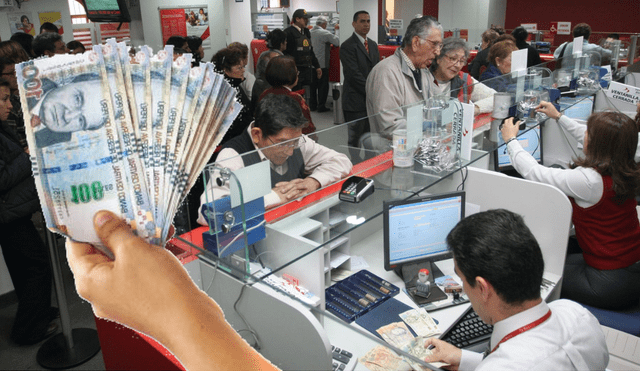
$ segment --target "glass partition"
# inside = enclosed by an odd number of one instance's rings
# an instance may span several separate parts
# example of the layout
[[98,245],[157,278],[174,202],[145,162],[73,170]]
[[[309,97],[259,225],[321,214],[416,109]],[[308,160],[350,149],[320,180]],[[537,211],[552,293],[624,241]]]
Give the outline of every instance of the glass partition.
[[[446,179],[460,182],[460,188],[464,189],[464,169],[471,165],[492,168],[492,162],[487,158],[502,145],[497,127],[506,116],[517,116],[527,123],[519,136],[547,122],[547,117],[535,111],[540,101],[553,101],[562,112],[588,101],[601,86],[600,73],[592,62],[598,59],[588,54],[583,58],[570,57],[557,69],[558,61],[547,62],[518,73],[511,73],[476,83],[471,87],[482,107],[472,105],[465,107],[457,97],[465,94],[458,90],[371,116],[365,119],[334,126],[307,137],[272,141],[258,150],[235,156],[223,155],[203,172],[205,187],[203,217],[208,224],[179,240],[193,249],[202,261],[215,266],[250,284],[285,285],[295,283],[305,289],[295,295],[286,290],[281,291],[308,306],[326,328],[348,333],[361,344],[385,347],[424,367],[428,367],[411,348],[393,347],[362,329],[353,326],[327,309],[326,288],[343,278],[342,274],[357,264],[343,257],[348,254],[350,241],[362,240],[370,222],[382,215],[384,202],[427,194],[432,186]],[[274,191],[279,186],[270,179],[286,171],[310,172],[322,166],[323,160],[306,169],[299,169],[286,160],[318,151],[323,146],[332,176],[322,178],[324,183],[312,193],[288,198]],[[342,201],[339,197],[345,179],[351,176],[373,179],[375,191],[357,203]],[[388,129],[360,134],[355,146],[349,137],[362,131],[362,126],[380,122],[387,124]],[[345,302],[342,309],[357,308],[357,299]],[[300,276],[310,272],[315,276],[311,281]]]

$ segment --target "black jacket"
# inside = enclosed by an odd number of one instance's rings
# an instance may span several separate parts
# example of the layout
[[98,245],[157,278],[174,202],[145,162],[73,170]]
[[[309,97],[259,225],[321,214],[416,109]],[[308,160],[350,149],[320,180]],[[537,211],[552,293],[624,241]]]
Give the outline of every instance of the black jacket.
[[15,141],[15,132],[13,135],[5,123],[0,122],[0,223],[7,223],[23,217],[29,216],[34,212],[39,209],[40,206],[31,169],[31,162],[28,155],[24,151],[22,147]]

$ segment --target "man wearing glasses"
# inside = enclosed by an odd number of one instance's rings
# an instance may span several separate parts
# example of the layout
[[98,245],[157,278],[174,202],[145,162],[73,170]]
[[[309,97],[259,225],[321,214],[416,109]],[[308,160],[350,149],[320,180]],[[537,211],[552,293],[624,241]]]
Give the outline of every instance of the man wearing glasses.
[[374,137],[374,147],[385,150],[392,137],[393,131],[397,129],[406,129],[406,120],[400,107],[413,103],[425,100],[430,97],[427,78],[428,74],[426,69],[430,63],[439,53],[442,46],[442,26],[432,16],[425,16],[411,20],[408,27],[401,47],[397,49],[394,55],[381,61],[372,70],[367,79],[366,88],[366,100],[371,130]]
[[[319,144],[302,134],[302,129],[307,122],[302,113],[299,103],[287,95],[266,95],[257,105],[254,122],[240,135],[228,141],[220,152],[217,159],[218,166],[227,168],[232,171],[266,160],[270,160],[272,191],[264,197],[266,209],[295,199],[336,181],[348,175],[351,170],[352,165],[347,156]],[[205,193],[201,197],[201,204],[207,203],[206,194],[213,194],[216,199],[229,195],[228,185],[217,186],[213,181],[206,185]],[[200,216],[198,223],[206,224],[204,218]]]

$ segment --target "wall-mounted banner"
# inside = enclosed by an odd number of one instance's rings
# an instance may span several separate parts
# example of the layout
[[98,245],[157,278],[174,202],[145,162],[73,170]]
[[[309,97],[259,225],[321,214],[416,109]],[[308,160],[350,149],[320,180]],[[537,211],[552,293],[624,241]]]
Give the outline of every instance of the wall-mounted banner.
[[203,41],[202,48],[210,48],[211,43],[210,38],[210,31],[208,15],[208,9],[207,5],[192,5],[187,7],[177,8],[159,8],[161,26],[162,30],[163,44],[172,36],[176,35],[183,36],[199,36]]

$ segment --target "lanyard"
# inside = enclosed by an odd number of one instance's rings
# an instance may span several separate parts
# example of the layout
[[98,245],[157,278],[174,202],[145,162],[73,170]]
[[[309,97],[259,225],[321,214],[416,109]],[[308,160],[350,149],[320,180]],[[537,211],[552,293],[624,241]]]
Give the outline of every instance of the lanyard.
[[493,348],[489,354],[493,353],[500,345],[502,343],[510,339],[539,325],[547,320],[551,315],[551,309],[547,313],[537,320],[517,329],[503,337],[497,345]]

